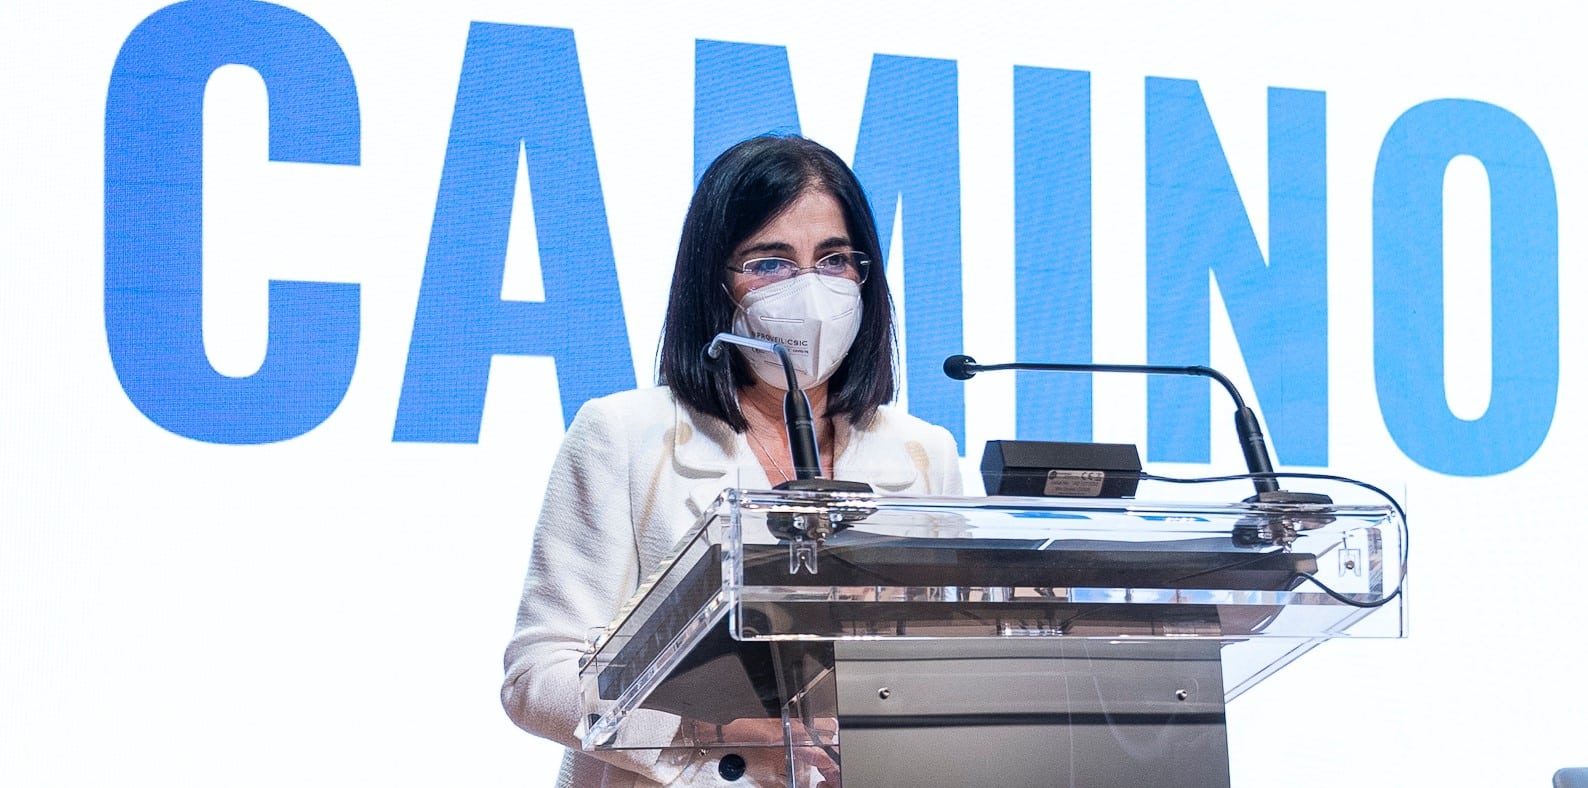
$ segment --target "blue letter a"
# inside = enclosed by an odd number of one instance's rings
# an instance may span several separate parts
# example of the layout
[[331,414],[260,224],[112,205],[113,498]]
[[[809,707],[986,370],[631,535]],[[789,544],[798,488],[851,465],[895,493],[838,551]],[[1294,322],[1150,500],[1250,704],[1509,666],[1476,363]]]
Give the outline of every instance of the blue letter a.
[[[548,355],[557,358],[562,410],[566,424],[585,400],[636,385],[578,62],[572,31],[476,22],[470,28],[393,439],[420,442],[475,442],[478,436],[491,360],[495,354]],[[521,150],[530,175],[545,302],[504,301],[501,296],[511,210]]]

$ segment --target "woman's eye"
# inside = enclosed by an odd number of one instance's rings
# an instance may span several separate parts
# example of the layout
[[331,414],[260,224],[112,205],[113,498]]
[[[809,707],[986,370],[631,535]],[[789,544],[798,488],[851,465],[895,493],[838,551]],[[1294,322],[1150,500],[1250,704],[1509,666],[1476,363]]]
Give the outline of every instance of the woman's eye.
[[793,269],[793,264],[789,261],[776,258],[763,258],[750,261],[744,264],[744,273],[759,276],[775,276]]

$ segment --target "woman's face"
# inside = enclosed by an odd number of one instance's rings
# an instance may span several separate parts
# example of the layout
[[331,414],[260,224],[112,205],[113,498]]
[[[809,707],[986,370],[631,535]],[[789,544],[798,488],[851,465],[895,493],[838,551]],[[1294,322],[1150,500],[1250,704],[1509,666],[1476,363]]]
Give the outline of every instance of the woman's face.
[[792,261],[802,268],[808,268],[827,255],[852,249],[845,219],[839,203],[828,193],[818,190],[808,190],[735,249],[727,265],[735,271],[728,274],[728,289],[735,303],[742,302],[745,295],[761,283],[758,278],[738,272],[746,262],[762,258],[782,258]]

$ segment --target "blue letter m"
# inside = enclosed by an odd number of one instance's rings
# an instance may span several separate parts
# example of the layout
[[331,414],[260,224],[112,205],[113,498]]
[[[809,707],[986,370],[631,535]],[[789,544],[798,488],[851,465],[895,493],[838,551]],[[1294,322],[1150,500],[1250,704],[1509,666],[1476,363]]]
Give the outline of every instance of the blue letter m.
[[[963,385],[942,375],[941,364],[946,356],[963,352],[957,67],[953,61],[879,55],[873,60],[853,164],[870,200],[885,255],[896,258],[900,250],[889,250],[896,214],[901,217],[905,264],[903,300],[906,389],[911,412],[947,428],[962,446],[965,438]],[[700,40],[697,45],[696,80],[696,179],[716,156],[736,142],[766,132],[798,133],[799,123],[786,51],[781,47]]]

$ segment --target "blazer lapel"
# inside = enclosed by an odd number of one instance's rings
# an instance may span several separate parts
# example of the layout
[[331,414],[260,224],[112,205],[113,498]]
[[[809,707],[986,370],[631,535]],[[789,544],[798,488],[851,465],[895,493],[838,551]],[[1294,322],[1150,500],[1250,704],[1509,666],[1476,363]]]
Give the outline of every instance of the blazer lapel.
[[856,429],[845,419],[839,421],[840,434],[835,447],[837,454],[833,477],[867,482],[879,493],[897,493],[913,487],[924,473],[913,456],[914,452],[926,456],[924,450],[913,452],[909,443],[905,444],[903,452],[893,441],[875,440],[877,434],[886,431],[883,421],[886,417],[885,412],[879,411],[868,429]]
[[740,463],[739,453],[748,449],[744,439],[725,424],[714,419],[697,422],[685,406],[675,403],[675,430],[674,461],[678,472],[685,480],[689,510],[697,517],[707,510],[725,489],[732,487],[765,488],[770,486],[759,463]]

